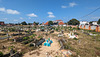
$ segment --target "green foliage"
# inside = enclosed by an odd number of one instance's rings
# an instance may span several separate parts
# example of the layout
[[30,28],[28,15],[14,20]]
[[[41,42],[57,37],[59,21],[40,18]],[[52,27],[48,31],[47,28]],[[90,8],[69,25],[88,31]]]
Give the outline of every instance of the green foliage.
[[24,21],[20,24],[25,25],[26,25],[28,24]]
[[53,25],[53,21],[49,21],[48,23],[49,27],[51,25]]
[[24,44],[28,44],[30,42],[26,41],[25,40]]
[[29,37],[25,37],[22,39],[26,40],[30,38]]
[[33,38],[33,35],[32,35],[30,36],[29,37],[29,38]]
[[94,48],[100,51],[100,47],[96,47]]
[[15,31],[17,29],[13,28],[10,28],[7,30],[11,31]]
[[79,33],[75,32],[74,33],[75,35],[79,35]]
[[100,24],[100,18],[97,23],[98,24]]
[[3,57],[3,53],[1,51],[0,53],[0,57]]
[[14,46],[10,46],[9,45],[8,50],[12,50],[10,49],[14,48]]
[[92,21],[91,21],[88,23],[92,25]]
[[74,38],[74,40],[79,40],[76,38]]
[[79,21],[76,19],[70,19],[72,20],[68,21],[68,25],[79,25]]
[[31,47],[35,45],[31,44],[29,46]]
[[40,23],[38,22],[33,22],[37,25]]
[[43,36],[38,36],[38,38],[43,38]]
[[35,34],[33,34],[33,37],[38,36]]
[[28,23],[28,25],[32,25],[32,23]]
[[58,29],[56,27],[56,31],[58,31]]

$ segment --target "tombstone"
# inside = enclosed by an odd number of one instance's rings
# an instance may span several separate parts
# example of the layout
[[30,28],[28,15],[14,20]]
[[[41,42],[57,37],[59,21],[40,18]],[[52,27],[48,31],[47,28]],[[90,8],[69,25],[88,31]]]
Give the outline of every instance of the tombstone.
[[61,33],[63,34],[64,32],[62,29]]
[[10,51],[10,56],[14,54],[14,52],[13,47]]
[[16,39],[14,39],[14,42],[16,42]]
[[78,40],[79,45],[81,41],[82,40]]

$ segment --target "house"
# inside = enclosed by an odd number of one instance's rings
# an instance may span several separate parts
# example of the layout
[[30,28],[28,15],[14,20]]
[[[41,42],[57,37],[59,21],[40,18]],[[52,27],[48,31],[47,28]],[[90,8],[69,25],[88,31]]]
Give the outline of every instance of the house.
[[92,21],[93,26],[94,25],[98,25],[97,22],[98,21]]
[[3,21],[0,21],[0,25],[5,25]]
[[47,22],[43,25],[48,25],[48,22]]
[[[62,20],[56,20],[54,21],[53,22],[53,26],[59,26],[57,25],[62,26],[66,26],[63,22]],[[48,22],[47,22],[42,25],[48,25]]]
[[85,25],[90,23],[86,21],[80,21],[80,25]]

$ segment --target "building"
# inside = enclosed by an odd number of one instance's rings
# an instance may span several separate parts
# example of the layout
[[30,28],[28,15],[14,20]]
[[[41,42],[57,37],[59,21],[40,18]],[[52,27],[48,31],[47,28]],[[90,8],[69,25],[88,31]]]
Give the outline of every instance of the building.
[[94,25],[98,25],[97,22],[98,21],[92,21],[93,26]]
[[0,25],[5,25],[3,21],[0,21]]
[[80,25],[85,25],[90,23],[86,21],[80,21]]
[[[57,25],[62,26],[66,26],[63,22],[62,20],[56,20],[54,21],[53,22],[53,26],[59,26]],[[48,22],[47,22],[43,25],[48,25]]]

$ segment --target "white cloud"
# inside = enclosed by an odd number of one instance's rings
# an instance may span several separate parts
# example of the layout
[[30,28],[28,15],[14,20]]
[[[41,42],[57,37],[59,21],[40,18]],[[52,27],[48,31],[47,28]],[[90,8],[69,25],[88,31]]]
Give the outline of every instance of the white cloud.
[[48,12],[49,16],[47,17],[51,18],[54,18],[55,17],[52,12]]
[[1,11],[5,12],[6,11],[5,8],[0,8],[0,12]]
[[77,5],[75,2],[71,2],[71,4],[70,2],[68,6],[61,6],[61,8],[66,8],[73,7]]
[[12,20],[15,21],[19,21],[17,20]]
[[5,11],[9,14],[19,14],[21,13],[16,10],[8,9]]
[[67,8],[67,6],[60,6],[63,8]]
[[74,2],[68,4],[70,5],[68,6],[73,7],[75,6],[78,5]]
[[30,14],[27,14],[27,16],[32,17],[39,17],[33,13]]
[[49,15],[48,17],[52,18],[56,17],[54,15]]
[[0,11],[3,12],[7,13],[8,14],[19,14],[21,13],[16,10],[9,9],[1,8],[0,7]]
[[48,14],[54,14],[52,12],[48,12]]

